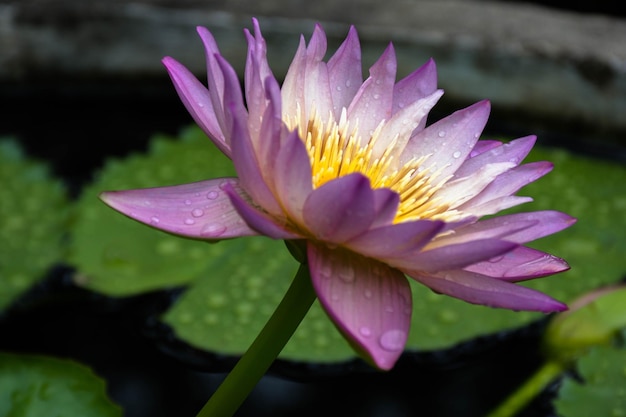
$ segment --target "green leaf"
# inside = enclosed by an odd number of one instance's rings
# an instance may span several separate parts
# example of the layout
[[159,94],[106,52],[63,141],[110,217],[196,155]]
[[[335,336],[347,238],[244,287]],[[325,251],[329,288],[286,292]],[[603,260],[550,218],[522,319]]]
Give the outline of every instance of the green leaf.
[[72,361],[40,356],[0,353],[0,415],[15,417],[39,417],[43,416],[56,417],[118,417],[122,415],[122,410],[107,398],[104,381],[97,376],[87,367]]
[[583,354],[591,347],[598,345],[610,345],[616,342],[622,335],[621,331],[626,328],[626,289],[623,285],[603,288],[585,295],[570,305],[571,310],[556,315],[550,322],[545,332],[544,341],[550,357],[564,362],[575,359]]
[[65,192],[61,182],[51,177],[46,166],[39,162],[28,159],[23,154],[17,143],[11,140],[1,140],[0,145],[0,218],[0,310],[4,309],[13,301],[40,279],[53,264],[61,261],[64,254],[64,246],[62,241],[67,225],[69,207]]
[[568,417],[608,416],[613,417],[626,416],[626,350],[607,347],[597,347],[579,360],[578,369],[584,380],[582,384],[567,378],[560,389],[558,398],[554,403],[559,416]]
[[[112,295],[126,295],[158,288],[189,284],[189,288],[163,317],[180,338],[197,347],[211,351],[235,354],[245,351],[278,304],[297,268],[283,244],[263,237],[238,239],[211,244],[172,237],[129,220],[100,203],[95,196],[101,191],[176,184],[233,174],[231,164],[215,149],[197,128],[191,128],[180,142],[160,137],[147,156],[135,156],[127,160],[108,164],[98,180],[81,198],[79,219],[74,230],[73,259],[80,272],[80,280],[86,287]],[[622,211],[626,206],[626,201],[620,193],[626,178],[625,167],[574,156],[561,151],[535,150],[531,158],[556,161],[555,171],[527,188],[522,194],[534,196],[535,202],[522,207],[524,211],[556,209],[576,215],[580,222],[572,228],[533,244],[533,246],[565,258],[572,263],[574,271],[525,283],[566,301],[604,283],[616,281],[622,272],[620,253],[626,253],[626,240],[620,232],[626,225]],[[543,316],[537,313],[515,312],[473,305],[445,296],[435,294],[425,287],[412,282],[414,311],[407,349],[428,350],[446,348],[474,337],[522,326]],[[323,362],[341,361],[356,356],[316,302],[281,355],[285,358]],[[588,207],[591,203],[580,200],[600,201],[602,217]]]
[[191,128],[184,131],[180,140],[162,136],[153,139],[148,154],[134,155],[123,160],[109,161],[99,175],[96,181],[84,190],[77,204],[76,220],[72,228],[72,238],[70,250],[70,262],[77,270],[76,281],[81,285],[92,290],[115,296],[131,295],[155,289],[182,285],[191,281],[201,274],[210,260],[210,244],[183,239],[169,235],[128,219],[105,205],[98,198],[100,191],[117,190],[180,184],[215,177],[232,176],[234,172],[230,161],[214,146],[198,128]]

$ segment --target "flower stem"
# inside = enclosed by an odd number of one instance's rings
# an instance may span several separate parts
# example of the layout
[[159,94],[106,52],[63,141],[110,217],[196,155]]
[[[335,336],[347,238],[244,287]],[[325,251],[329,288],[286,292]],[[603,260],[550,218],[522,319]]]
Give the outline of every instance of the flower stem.
[[489,417],[513,417],[554,380],[565,371],[564,365],[560,362],[552,360],[548,360],[527,380],[521,386],[493,411],[486,416]]
[[222,383],[197,415],[197,417],[231,417],[237,410],[280,353],[308,311],[316,297],[311,282],[308,265],[301,264],[287,292],[269,320],[251,345]]

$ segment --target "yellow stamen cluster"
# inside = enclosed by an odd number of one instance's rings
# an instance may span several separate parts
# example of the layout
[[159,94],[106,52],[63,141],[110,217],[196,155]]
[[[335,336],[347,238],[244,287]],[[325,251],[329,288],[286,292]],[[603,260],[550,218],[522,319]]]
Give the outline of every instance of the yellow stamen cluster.
[[411,220],[428,219],[452,220],[461,217],[461,213],[450,209],[450,205],[432,195],[444,185],[448,178],[444,178],[437,183],[433,183],[433,173],[423,166],[428,156],[410,160],[399,167],[394,162],[394,158],[399,156],[396,146],[397,137],[392,140],[382,154],[378,156],[373,155],[374,148],[384,124],[383,120],[366,141],[358,135],[358,120],[351,123],[347,120],[346,109],[343,109],[338,123],[331,114],[324,122],[314,111],[306,124],[299,123],[302,109],[298,108],[293,118],[286,118],[285,122],[291,130],[297,128],[300,136],[304,141],[311,161],[313,185],[316,188],[333,179],[353,173],[359,172],[368,177],[373,188],[388,188],[398,193],[401,201],[393,223],[398,223]]

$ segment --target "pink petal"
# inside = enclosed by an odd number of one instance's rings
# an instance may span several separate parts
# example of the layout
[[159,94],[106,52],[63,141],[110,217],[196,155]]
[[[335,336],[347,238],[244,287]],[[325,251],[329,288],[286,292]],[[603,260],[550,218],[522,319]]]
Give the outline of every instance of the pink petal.
[[469,242],[437,247],[433,249],[426,248],[426,250],[415,253],[405,253],[398,257],[392,256],[385,258],[385,261],[396,268],[416,271],[433,272],[450,270],[467,267],[472,264],[490,259],[494,257],[503,255],[517,247],[518,244],[498,239],[482,239]]
[[230,200],[233,206],[241,217],[251,229],[256,231],[260,234],[276,239],[290,240],[297,239],[303,238],[296,233],[288,229],[286,224],[280,222],[266,213],[261,211],[257,208],[252,206],[248,201],[233,188],[228,185],[223,188]]
[[371,134],[383,120],[390,120],[392,112],[393,90],[397,67],[395,53],[391,43],[385,50],[381,56],[370,69],[370,77],[361,85],[348,109],[348,120],[353,122],[358,121],[358,128],[360,139],[365,143],[369,140]]
[[346,247],[360,254],[377,259],[384,259],[388,257],[398,257],[408,252],[412,253],[416,253],[432,240],[443,227],[443,222],[426,220],[420,220],[388,225],[373,229],[345,243]]
[[162,61],[166,68],[181,100],[186,108],[200,128],[209,136],[216,145],[226,156],[230,157],[230,147],[219,124],[216,114],[213,107],[209,92],[205,86],[201,84],[191,72],[176,60],[167,56]]
[[381,369],[386,370],[391,369],[403,351],[409,332],[412,304],[411,292],[407,281],[401,272],[370,259],[361,257],[343,250],[331,250],[326,247],[308,243],[308,257],[313,285],[322,305],[332,320],[354,348]]
[[232,142],[233,130],[235,122],[239,123],[246,123],[248,119],[247,111],[243,101],[243,94],[241,90],[241,84],[238,76],[236,72],[224,58],[220,56],[216,56],[215,58],[223,76],[223,102],[224,116],[223,115],[224,124],[222,130],[225,134]]
[[315,114],[325,120],[334,113],[330,85],[328,70],[326,64],[322,60],[326,53],[327,42],[326,37],[320,25],[316,25],[308,46],[306,52],[306,66],[304,78],[304,104],[305,116],[308,121],[314,113]]
[[[255,204],[261,206],[264,210],[276,215],[282,214],[282,209],[276,200],[265,179],[264,175],[268,174],[267,170],[262,170],[257,159],[251,139],[245,126],[244,127],[245,120],[235,119],[231,138],[232,160],[240,180],[242,186],[252,198]],[[278,138],[270,137],[265,140],[281,140]]]
[[469,158],[473,158],[483,153],[499,146],[503,143],[496,140],[489,140],[481,139],[476,143],[469,156]]
[[465,270],[511,282],[521,281],[545,276],[568,270],[569,266],[564,260],[555,256],[528,247],[520,246],[502,256],[495,257],[487,261],[477,263],[464,268]]
[[217,120],[222,130],[227,138],[229,137],[227,128],[227,124],[224,116],[225,110],[223,101],[224,91],[224,75],[217,61],[217,57],[220,56],[220,51],[214,38],[208,29],[201,27],[197,27],[197,31],[204,45],[207,69],[207,74],[208,88]]
[[267,78],[274,78],[266,57],[266,44],[261,32],[257,19],[253,19],[254,31],[254,37],[246,28],[244,31],[248,44],[248,51],[244,74],[244,79],[247,109],[249,113],[250,129],[252,133],[255,126],[259,125],[265,112],[265,109],[267,104],[266,100],[265,83]]
[[246,195],[239,186],[236,178],[222,178],[175,186],[119,191],[103,192],[99,197],[109,206],[133,219],[169,233],[204,240],[217,240],[244,236],[257,235],[256,231],[248,227],[232,205],[228,196],[224,191],[224,187],[228,185],[236,195]]
[[392,143],[395,140],[394,146],[399,150],[404,149],[414,132],[425,124],[427,116],[430,111],[435,105],[443,94],[443,90],[437,90],[430,95],[415,101],[409,105],[395,113],[388,122],[384,125],[379,134],[373,152],[373,158],[380,156]]
[[282,205],[291,217],[297,222],[301,223],[303,217],[302,212],[306,199],[313,190],[310,161],[308,153],[304,144],[298,135],[296,131],[290,134],[278,153],[274,170],[274,182],[277,194],[281,200]]
[[399,194],[387,188],[373,189],[374,197],[375,217],[370,227],[373,228],[391,224],[395,218],[400,200]]
[[[423,65],[395,84],[393,94],[393,100],[392,113],[395,114],[402,109],[410,105],[416,101],[432,94],[437,90],[437,74],[435,61],[431,58]],[[424,123],[427,121],[424,118]]]
[[[460,229],[456,229],[456,236],[463,240],[472,236],[476,237],[490,235],[492,230],[507,231],[497,236],[512,242],[523,244],[560,231],[574,224],[576,219],[562,212],[546,210],[523,213],[519,213],[494,217],[486,220],[481,221]],[[515,227],[519,225],[527,225],[527,227]],[[442,240],[446,240],[445,236]],[[451,239],[456,240],[452,236]]]
[[375,214],[374,195],[368,178],[359,173],[351,174],[329,181],[313,191],[306,200],[303,212],[304,221],[310,232],[314,234],[316,238],[329,242],[340,243],[352,238],[366,231],[373,222]]
[[479,304],[491,307],[504,308],[518,311],[522,310],[539,311],[546,313],[562,311],[567,309],[566,305],[540,292],[518,285],[467,271],[457,270],[439,274],[406,273],[410,276],[435,291],[475,304]]
[[518,165],[525,158],[532,148],[536,140],[536,136],[528,136],[526,137],[517,139],[493,148],[465,161],[455,173],[455,177],[462,177],[470,175],[478,170],[483,166],[487,164],[509,162]]
[[515,167],[500,175],[480,193],[474,198],[459,206],[459,210],[479,216],[493,214],[498,211],[526,201],[532,201],[532,199],[520,197],[506,198],[516,193],[519,189],[543,176],[552,170],[553,164],[549,162],[542,161],[525,164]]
[[490,110],[490,103],[484,100],[457,112],[431,125],[413,136],[409,141],[400,158],[400,163],[404,164],[414,158],[418,158],[430,155],[424,163],[424,167],[430,170],[434,178],[445,178],[454,173],[467,157],[475,145],[487,121]]
[[347,109],[359,88],[362,83],[361,51],[357,31],[352,25],[344,41],[335,53],[328,61],[327,65],[329,77],[330,90],[332,97],[334,116],[336,120],[339,120],[342,108]]

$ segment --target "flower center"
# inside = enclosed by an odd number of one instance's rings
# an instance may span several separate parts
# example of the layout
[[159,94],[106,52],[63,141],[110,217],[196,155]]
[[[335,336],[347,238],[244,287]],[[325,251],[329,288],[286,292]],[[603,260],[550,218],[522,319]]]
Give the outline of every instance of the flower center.
[[435,183],[433,174],[430,169],[423,167],[429,156],[424,156],[418,159],[412,159],[400,166],[396,161],[402,150],[396,147],[397,137],[393,139],[383,153],[378,156],[374,155],[374,149],[385,121],[381,122],[368,139],[364,141],[358,134],[358,120],[351,124],[347,119],[347,113],[344,107],[339,122],[331,115],[324,121],[314,111],[305,126],[297,122],[302,109],[297,109],[295,117],[284,121],[290,129],[297,128],[300,136],[304,141],[311,161],[313,187],[316,188],[331,180],[353,173],[361,173],[369,178],[372,188],[388,188],[398,193],[400,197],[400,203],[393,223],[422,219],[443,220],[449,221],[462,217],[461,213],[450,208],[450,204],[434,195],[445,183],[450,178],[444,178]]

